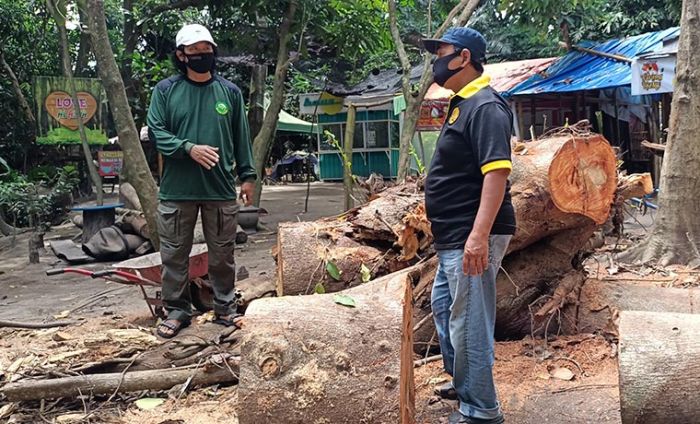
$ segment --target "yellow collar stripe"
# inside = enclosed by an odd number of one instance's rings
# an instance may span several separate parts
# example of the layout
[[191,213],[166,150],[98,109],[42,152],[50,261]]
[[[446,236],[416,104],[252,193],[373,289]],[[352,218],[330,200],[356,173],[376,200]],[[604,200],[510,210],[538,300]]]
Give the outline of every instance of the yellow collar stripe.
[[458,92],[451,97],[457,96],[461,98],[466,99],[472,96],[482,89],[488,86],[491,80],[490,76],[483,75],[468,84]]

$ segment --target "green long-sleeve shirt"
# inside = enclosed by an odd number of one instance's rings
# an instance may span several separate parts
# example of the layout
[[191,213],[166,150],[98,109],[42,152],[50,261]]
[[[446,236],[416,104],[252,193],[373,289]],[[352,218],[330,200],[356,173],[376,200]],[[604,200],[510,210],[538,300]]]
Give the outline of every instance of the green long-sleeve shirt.
[[[205,83],[194,82],[181,75],[160,81],[153,91],[147,118],[150,139],[156,143],[156,148],[163,156],[163,173],[160,188],[159,199],[171,201],[211,200],[234,200],[236,196],[233,168],[235,163],[237,174],[241,181],[256,179],[256,174],[253,163],[250,135],[243,98],[240,90],[236,85],[217,75]],[[195,145],[207,145],[218,147],[219,161],[210,171],[206,169],[192,159],[187,152]]]

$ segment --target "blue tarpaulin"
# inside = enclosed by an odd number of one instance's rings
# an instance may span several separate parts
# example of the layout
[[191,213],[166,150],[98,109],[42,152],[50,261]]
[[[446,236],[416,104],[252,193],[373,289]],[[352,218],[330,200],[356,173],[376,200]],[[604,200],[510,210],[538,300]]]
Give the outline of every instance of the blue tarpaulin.
[[[587,90],[596,90],[623,86],[631,84],[631,64],[577,51],[572,51],[564,56],[547,69],[545,76],[536,75],[511,89],[505,95],[510,96],[538,94],[543,93],[560,93]],[[666,30],[648,33],[622,39],[614,39],[599,44],[589,43],[580,46],[606,53],[620,55],[630,58],[646,53],[657,51],[663,48],[663,40],[678,35],[680,30],[677,26]]]

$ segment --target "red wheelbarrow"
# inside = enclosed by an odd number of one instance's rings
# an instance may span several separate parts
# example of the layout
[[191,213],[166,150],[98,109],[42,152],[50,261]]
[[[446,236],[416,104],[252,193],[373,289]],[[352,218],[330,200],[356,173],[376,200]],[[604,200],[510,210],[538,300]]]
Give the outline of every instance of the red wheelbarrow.
[[[161,276],[162,263],[160,253],[156,252],[151,254],[123,261],[112,265],[113,269],[109,269],[95,272],[82,268],[67,268],[47,270],[46,275],[51,276],[66,273],[74,273],[121,284],[134,285],[139,287],[152,315],[156,317],[165,318],[160,290],[156,290],[155,297],[150,297],[143,286],[161,287],[162,283]],[[208,253],[206,244],[195,244],[189,256],[189,289],[193,306],[200,312],[206,312],[212,309],[213,293],[210,283],[204,279],[208,272]]]

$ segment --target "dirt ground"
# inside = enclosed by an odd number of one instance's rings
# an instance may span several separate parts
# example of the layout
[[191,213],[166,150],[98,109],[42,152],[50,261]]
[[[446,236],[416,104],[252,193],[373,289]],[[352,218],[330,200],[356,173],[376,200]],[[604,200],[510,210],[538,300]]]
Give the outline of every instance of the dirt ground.
[[[0,249],[0,320],[33,321],[44,319],[79,306],[87,299],[106,290],[120,287],[112,283],[88,278],[70,273],[47,278],[45,270],[67,266],[49,251],[42,255],[40,264],[28,265],[28,234],[17,236],[15,245]],[[312,220],[341,213],[343,208],[342,185],[315,183],[312,187],[307,214],[303,214],[306,192],[306,184],[266,186],[260,206],[270,213],[260,219],[271,231],[251,235],[247,243],[236,249],[236,264],[246,266],[251,276],[266,275],[273,276],[275,264],[270,252],[276,241],[276,229],[279,222]],[[122,314],[137,311],[149,312],[139,290],[133,287],[123,287],[106,295],[103,300],[79,311],[81,316],[91,317],[109,314]],[[70,223],[53,229],[45,237],[46,243],[52,239],[73,237],[80,232]],[[83,266],[91,270],[109,269],[110,263],[98,263]]]
[[[31,369],[31,362],[67,366],[73,361],[103,358],[118,355],[125,345],[118,339],[100,339],[99,349],[89,342],[91,336],[119,329],[142,334],[148,344],[153,322],[138,289],[69,274],[47,277],[45,270],[65,266],[49,252],[42,255],[41,264],[27,265],[27,235],[20,235],[13,247],[0,247],[0,320],[31,321],[53,320],[55,316],[82,321],[79,325],[57,330],[22,330],[0,329],[0,378],[8,378],[8,367],[29,357],[19,369]],[[620,423],[616,345],[600,336],[580,335],[548,342],[527,340],[501,343],[497,346],[495,376],[502,405],[509,423],[527,424],[556,423]],[[109,403],[85,399],[66,402],[27,403],[12,405],[0,400],[0,418],[4,408],[16,411],[9,422],[80,422],[86,411],[93,412],[87,421],[96,422],[173,424],[180,423],[236,423],[236,390],[234,386],[205,388],[170,398],[164,392],[118,395]],[[262,205],[270,214],[261,219],[271,231],[252,235],[247,243],[236,251],[237,264],[246,266],[252,276],[274,276],[274,263],[270,251],[276,240],[275,230],[279,222],[300,220],[305,221],[342,213],[342,189],[339,185],[316,183],[312,187],[308,213],[302,215],[306,185],[266,186]],[[432,390],[446,381],[439,361],[415,369],[417,423],[441,423],[456,405],[436,399]],[[151,411],[142,411],[133,404],[136,399],[150,396],[168,399],[164,404]],[[46,239],[74,237],[79,231],[69,224],[55,228],[46,235]],[[101,263],[86,266],[91,269],[107,268],[110,264]],[[98,301],[85,307],[80,306],[96,294]]]

